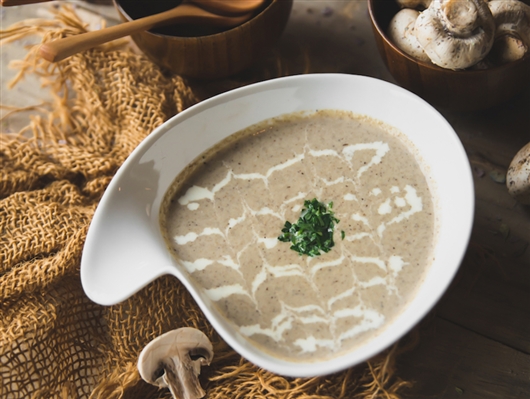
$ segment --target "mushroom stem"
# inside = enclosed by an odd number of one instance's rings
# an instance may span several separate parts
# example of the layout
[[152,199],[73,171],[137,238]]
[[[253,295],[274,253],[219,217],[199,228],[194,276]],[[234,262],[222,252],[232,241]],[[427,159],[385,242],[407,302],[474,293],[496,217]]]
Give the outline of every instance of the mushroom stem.
[[140,353],[138,361],[138,369],[142,379],[149,383],[162,388],[169,388],[175,399],[198,399],[204,397],[205,392],[202,388],[198,379],[202,365],[209,365],[213,357],[213,347],[207,336],[197,329],[185,327],[167,332],[151,341]]
[[472,1],[452,0],[439,1],[441,2],[437,10],[437,14],[444,25],[444,28],[449,32],[457,37],[467,37],[471,35],[474,30],[478,27],[480,22],[478,4]]

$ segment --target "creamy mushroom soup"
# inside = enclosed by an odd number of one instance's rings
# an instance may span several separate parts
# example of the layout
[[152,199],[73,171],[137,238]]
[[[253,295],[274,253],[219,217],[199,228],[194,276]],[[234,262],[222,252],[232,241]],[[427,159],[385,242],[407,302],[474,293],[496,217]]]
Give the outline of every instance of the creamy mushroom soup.
[[[231,136],[199,157],[178,176],[166,196],[161,215],[162,230],[174,256],[217,307],[219,312],[236,325],[240,333],[261,349],[277,357],[298,361],[330,358],[345,352],[382,331],[401,311],[414,294],[431,262],[434,233],[433,202],[428,183],[410,146],[398,131],[370,118],[334,111],[321,111],[311,114],[293,114],[262,123]],[[301,255],[290,248],[290,243],[278,239],[286,221],[297,222],[305,200],[314,199],[331,206],[337,220],[333,234],[335,244],[329,252],[316,256]]]

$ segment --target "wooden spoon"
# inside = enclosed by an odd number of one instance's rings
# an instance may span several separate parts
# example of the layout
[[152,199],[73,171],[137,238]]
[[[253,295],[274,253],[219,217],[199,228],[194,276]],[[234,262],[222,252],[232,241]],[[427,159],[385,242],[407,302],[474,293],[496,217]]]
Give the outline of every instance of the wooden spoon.
[[52,0],[2,0],[0,1],[2,6],[14,6],[30,4],[45,2],[50,1]]
[[251,12],[259,8],[267,0],[190,0],[188,1],[198,5],[202,8],[209,11],[216,13],[225,13],[228,15],[239,15]]
[[[248,13],[256,9],[263,4],[267,0],[188,0],[187,2],[194,3],[207,10],[212,12],[225,13],[228,15],[235,14],[235,15]],[[53,0],[0,0],[1,6],[12,6],[38,3],[51,1]]]
[[217,15],[191,4],[182,4],[174,8],[164,12],[127,22],[107,28],[64,38],[42,44],[39,49],[39,55],[43,58],[51,62],[56,62],[68,57],[79,52],[84,51],[96,46],[137,32],[146,30],[175,23],[191,23],[222,27],[233,27],[241,24],[251,18],[252,13],[232,17]]

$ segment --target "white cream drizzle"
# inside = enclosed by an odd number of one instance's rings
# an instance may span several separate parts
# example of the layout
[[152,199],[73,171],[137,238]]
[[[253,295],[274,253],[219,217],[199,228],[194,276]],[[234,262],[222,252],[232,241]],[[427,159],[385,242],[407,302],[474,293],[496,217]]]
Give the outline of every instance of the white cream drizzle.
[[370,224],[368,218],[364,216],[357,213],[355,213],[351,215],[351,218],[352,220],[362,222],[365,226],[370,227]]
[[[383,233],[388,226],[393,224],[398,223],[408,218],[412,215],[423,210],[423,203],[421,197],[418,196],[416,191],[411,185],[406,185],[405,188],[406,194],[404,198],[405,202],[411,207],[407,210],[402,212],[390,220],[391,221],[381,223],[377,228],[378,237],[382,237]],[[396,190],[390,190],[394,192],[399,192],[399,188]]]
[[321,181],[323,181],[326,186],[331,186],[342,183],[345,181],[344,177],[340,177],[332,181],[330,181],[326,179],[321,179]]
[[394,200],[394,204],[399,207],[403,207],[406,206],[407,203],[405,199],[401,197],[396,197]]
[[304,339],[298,339],[293,343],[300,348],[302,353],[308,353],[315,352],[319,348],[327,348],[333,350],[337,348],[337,343],[335,340],[323,339],[316,339],[314,336],[310,336]]
[[198,203],[194,202],[187,204],[187,208],[192,211],[196,210],[198,209],[200,205]]
[[[249,298],[257,306],[256,294],[261,285],[271,278],[276,279],[297,276],[307,280],[315,290],[315,275],[322,269],[342,265],[345,261],[370,265],[383,272],[383,276],[376,276],[366,281],[356,280],[355,285],[349,289],[339,293],[325,302],[325,308],[315,305],[309,305],[302,307],[293,307],[281,302],[281,311],[273,318],[268,326],[258,324],[239,326],[239,332],[248,337],[258,334],[265,335],[278,342],[282,341],[284,333],[292,328],[294,323],[308,324],[323,323],[333,332],[336,324],[340,319],[353,317],[359,319],[354,326],[331,339],[321,339],[311,336],[296,340],[294,344],[303,352],[313,352],[320,348],[339,349],[342,341],[369,330],[378,328],[383,324],[385,317],[374,309],[368,308],[362,303],[352,307],[333,308],[344,299],[359,294],[360,290],[379,285],[385,285],[390,292],[398,292],[393,281],[407,264],[401,257],[392,254],[386,261],[378,257],[364,257],[344,253],[339,257],[331,261],[321,262],[314,258],[307,262],[313,263],[309,269],[298,264],[280,265],[269,265],[264,259],[261,270],[255,275],[248,289],[239,284],[232,284],[205,290],[206,295],[214,302],[235,295],[242,295]],[[331,156],[341,158],[350,163],[355,153],[361,151],[376,151],[369,162],[358,169],[356,175],[357,180],[371,167],[378,164],[390,149],[388,143],[378,142],[353,144],[344,147],[341,154],[333,150],[313,150],[305,148],[303,153],[270,168],[265,174],[255,173],[236,174],[230,168],[225,177],[210,190],[204,187],[193,186],[177,201],[192,212],[198,209],[202,200],[215,201],[215,194],[229,184],[232,179],[241,179],[245,180],[260,179],[268,188],[268,178],[276,172],[290,167],[302,161],[307,155],[315,157]],[[380,223],[376,231],[380,239],[388,226],[403,221],[413,214],[422,210],[422,200],[411,185],[404,186],[405,195],[386,199],[378,206],[377,213],[382,216],[393,214],[392,202],[397,208],[409,207],[390,219]],[[243,212],[240,216],[230,219],[224,232],[216,227],[209,227],[198,233],[191,232],[173,238],[178,245],[185,245],[204,236],[219,235],[227,239],[228,231],[244,221],[250,216],[270,215],[283,220],[283,210],[278,212],[266,207],[254,211],[246,203]],[[198,259],[193,262],[181,261],[190,274],[202,270],[216,263],[240,272],[239,260],[225,255],[222,259]],[[354,212],[349,218],[360,223],[368,230],[346,235],[345,240],[350,242],[369,237],[374,239],[370,222],[367,216]],[[284,201],[282,205],[283,209],[293,203],[292,210],[297,211],[301,208],[300,201],[306,198],[308,193],[300,192],[297,195]],[[278,245],[277,237],[259,237],[254,233],[253,241],[260,244],[266,249],[271,249]],[[331,181],[321,179],[326,186],[344,183],[344,176]],[[359,201],[354,193],[348,193],[343,196],[345,201]],[[380,196],[383,191],[379,188],[373,188],[369,195]],[[390,194],[400,193],[400,187],[394,186],[390,189]]]
[[233,285],[227,285],[220,287],[205,290],[206,295],[213,301],[218,301],[222,299],[226,298],[232,295],[242,295],[250,297],[252,299],[247,290],[239,284],[235,284]]
[[389,268],[393,273],[396,277],[403,268],[403,266],[407,265],[409,263],[404,262],[402,258],[398,256],[394,255],[389,258],[388,264]]
[[351,296],[357,291],[357,287],[353,286],[353,287],[347,290],[328,300],[327,305],[328,309],[332,309],[333,304],[336,302]]
[[381,215],[387,214],[391,213],[392,209],[391,205],[390,204],[390,199],[388,199],[380,205],[378,209],[378,213]]
[[214,263],[214,261],[209,259],[201,258],[199,258],[192,262],[183,260],[181,260],[181,263],[185,266],[189,273],[194,273],[192,272],[203,270],[208,266]]
[[343,262],[345,258],[344,254],[342,256],[334,260],[326,262],[319,262],[310,269],[310,273],[312,278],[314,278],[315,274],[320,270],[327,267],[333,267],[340,266]]
[[372,143],[361,143],[344,147],[343,154],[348,161],[351,161],[355,153],[355,152],[365,150],[375,150],[376,154],[372,158],[370,162],[360,168],[357,172],[357,178],[360,178],[362,174],[368,170],[372,166],[380,163],[383,157],[390,149],[388,143],[378,142],[374,142]]
[[266,249],[271,249],[277,246],[279,241],[277,238],[278,237],[270,238],[263,238],[259,237],[257,240],[257,242],[264,245]]
[[350,193],[347,194],[343,196],[345,197],[343,197],[345,201],[358,201],[356,196],[354,194]]
[[258,334],[266,335],[270,337],[278,343],[281,339],[284,331],[288,330],[292,328],[292,318],[282,319],[278,321],[274,318],[271,328],[263,328],[258,324],[251,325],[245,326],[241,326],[239,329],[242,334],[248,337]]
[[190,232],[183,236],[175,236],[174,238],[175,242],[179,245],[184,245],[190,242],[194,242],[198,237],[203,236],[215,235],[219,235],[223,237],[225,236],[218,228],[214,228],[206,227],[202,232],[198,234],[193,232]]
[[373,309],[367,309],[359,306],[355,308],[356,311],[350,316],[356,316],[361,318],[360,322],[350,329],[340,334],[339,341],[351,338],[363,332],[371,330],[376,329],[382,325],[385,320],[384,315],[378,312]]
[[354,241],[360,240],[367,237],[372,238],[372,234],[365,232],[360,232],[362,233],[358,233],[351,235],[346,235],[344,239],[351,242]]
[[351,259],[354,263],[355,262],[366,264],[372,264],[376,266],[382,270],[386,272],[387,270],[386,265],[384,261],[377,257],[364,257],[352,256]]

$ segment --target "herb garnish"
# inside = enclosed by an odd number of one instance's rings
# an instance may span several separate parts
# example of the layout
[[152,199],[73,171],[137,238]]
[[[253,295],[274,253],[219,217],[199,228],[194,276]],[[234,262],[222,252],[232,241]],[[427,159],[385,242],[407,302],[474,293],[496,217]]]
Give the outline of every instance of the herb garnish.
[[335,223],[339,223],[332,210],[333,202],[330,202],[327,206],[316,199],[310,200],[305,200],[301,215],[297,223],[293,224],[286,220],[284,227],[281,231],[283,233],[277,238],[283,242],[291,242],[292,244],[290,248],[302,255],[317,256],[324,252],[328,253],[334,245],[333,235]]

